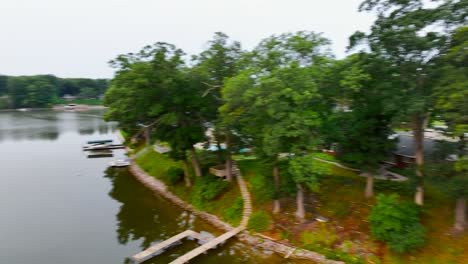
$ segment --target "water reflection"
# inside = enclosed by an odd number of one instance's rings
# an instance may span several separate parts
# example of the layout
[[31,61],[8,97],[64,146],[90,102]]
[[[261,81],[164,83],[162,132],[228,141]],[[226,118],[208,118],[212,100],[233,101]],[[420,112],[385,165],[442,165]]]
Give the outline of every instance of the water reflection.
[[[125,245],[139,240],[140,249],[144,250],[153,244],[164,240],[188,229],[203,233],[212,237],[220,235],[220,232],[191,213],[183,210],[162,198],[154,195],[130,175],[127,169],[117,168],[108,168],[105,172],[105,177],[111,181],[112,188],[108,195],[122,204],[116,216],[118,224],[116,232],[119,243]],[[211,250],[207,253],[197,257],[196,263],[257,263],[261,264],[272,263],[312,263],[310,262],[299,262],[285,259],[269,251],[257,250],[248,245],[242,244],[235,240],[230,240],[223,245]],[[186,240],[144,263],[167,263],[186,253],[199,245],[194,241]],[[123,260],[125,264],[129,260]]]
[[39,111],[23,112],[12,111],[6,112],[0,112],[0,142],[7,140],[17,141],[30,140],[48,140],[53,141],[58,139],[61,134],[65,133],[78,131],[79,135],[91,135],[97,133],[102,135],[111,133],[116,131],[117,127],[116,123],[110,123],[102,122],[101,116],[105,110],[95,110],[83,112],[61,112],[46,110],[37,110]]

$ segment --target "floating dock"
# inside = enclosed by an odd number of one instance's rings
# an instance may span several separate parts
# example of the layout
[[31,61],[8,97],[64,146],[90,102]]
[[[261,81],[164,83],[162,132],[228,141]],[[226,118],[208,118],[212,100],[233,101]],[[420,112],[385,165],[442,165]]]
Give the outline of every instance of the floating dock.
[[102,144],[107,143],[111,143],[114,141],[111,139],[107,139],[105,140],[99,140],[87,141],[87,144]]
[[83,150],[87,151],[102,150],[103,150],[122,149],[126,147],[125,146],[121,144],[97,144],[95,145],[84,146],[83,149]]

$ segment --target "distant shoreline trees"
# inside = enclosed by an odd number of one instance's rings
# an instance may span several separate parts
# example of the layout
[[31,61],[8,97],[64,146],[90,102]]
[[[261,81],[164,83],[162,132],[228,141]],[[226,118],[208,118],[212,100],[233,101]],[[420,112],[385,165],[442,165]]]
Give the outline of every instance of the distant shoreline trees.
[[109,81],[106,79],[68,78],[59,78],[53,75],[14,76],[10,76],[0,75],[0,109],[31,108],[48,108],[59,102],[59,99],[65,95],[69,95],[75,97],[85,99],[97,98],[105,93],[109,85]]

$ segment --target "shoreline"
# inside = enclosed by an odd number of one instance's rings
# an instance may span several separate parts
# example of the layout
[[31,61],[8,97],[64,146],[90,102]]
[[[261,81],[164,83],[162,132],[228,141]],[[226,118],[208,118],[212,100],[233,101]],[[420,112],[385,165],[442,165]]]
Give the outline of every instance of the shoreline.
[[54,106],[47,108],[18,108],[4,109],[0,109],[0,112],[19,112],[40,111],[48,110],[59,111],[66,111],[64,110],[71,111],[82,111],[89,110],[104,109],[108,109],[108,107],[101,105],[78,105],[73,109],[67,109],[65,106],[67,105],[54,105]]
[[[145,172],[133,161],[128,169],[134,178],[135,178],[146,187],[152,191],[162,196],[185,210],[192,212],[195,215],[206,221],[221,230],[227,232],[235,229],[231,225],[221,220],[216,216],[203,211],[198,210],[188,203],[184,201],[174,194],[169,191],[164,183],[154,177],[150,176]],[[272,251],[281,255],[285,258],[292,258],[306,260],[310,260],[317,263],[338,264],[346,264],[341,261],[330,260],[318,253],[303,249],[293,247],[271,240],[267,238],[250,235],[246,230],[236,235],[238,240],[256,247]]]

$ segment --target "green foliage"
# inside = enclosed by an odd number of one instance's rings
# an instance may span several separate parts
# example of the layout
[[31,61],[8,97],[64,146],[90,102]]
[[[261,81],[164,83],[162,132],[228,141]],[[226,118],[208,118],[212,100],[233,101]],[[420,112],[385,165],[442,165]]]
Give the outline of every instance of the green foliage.
[[319,176],[322,175],[330,174],[330,167],[328,164],[315,160],[312,155],[308,155],[304,156],[296,156],[290,159],[288,166],[288,171],[291,176],[296,183],[304,184],[313,191],[318,191],[319,187]]
[[[52,75],[37,75],[33,76],[0,76],[0,96],[7,95],[11,103],[11,107],[16,108],[30,107],[31,108],[45,108],[50,107],[56,103],[73,103],[71,102],[58,99],[65,94],[78,95],[83,90],[90,94],[92,93],[94,98],[101,95],[107,90],[108,85],[108,81],[103,79],[66,79],[58,78]],[[75,83],[73,90],[69,87],[71,83]]]
[[398,201],[398,195],[394,194],[387,196],[380,194],[377,198],[377,203],[372,209],[369,219],[371,226],[371,233],[375,239],[388,242],[389,247],[395,251],[400,253],[407,252],[422,246],[425,242],[424,237],[426,232],[424,227],[420,224],[419,219],[420,208],[412,203]]
[[235,203],[224,212],[223,217],[225,220],[234,225],[238,225],[240,222],[242,218],[243,208],[243,201],[242,197],[238,197],[235,201]]
[[468,131],[468,105],[465,98],[468,98],[468,89],[465,88],[468,86],[468,26],[464,26],[456,30],[452,35],[450,39],[450,43],[446,53],[440,60],[440,69],[435,94],[437,99],[436,108],[450,127],[451,130],[458,136]]
[[9,107],[9,102],[8,98],[5,97],[5,98],[0,97],[0,109],[8,109]]
[[220,196],[230,185],[230,183],[219,178],[211,175],[200,177],[196,177],[195,183],[193,189],[191,197],[192,204],[196,207],[200,208],[203,207],[203,204]]
[[387,192],[397,193],[403,196],[409,197],[409,196],[413,195],[414,191],[414,186],[413,186],[407,182],[401,182],[385,180],[375,180],[374,185],[374,189],[378,191]]
[[[221,151],[222,152],[218,151],[200,150],[202,151],[197,151],[197,158],[200,164],[203,173],[206,174],[208,173],[209,167],[220,164],[224,164],[225,160],[225,151],[221,150]],[[221,155],[221,161],[219,158],[220,153]]]
[[303,245],[314,245],[329,248],[334,244],[337,239],[336,231],[332,228],[328,228],[326,224],[321,224],[321,226],[314,232],[304,232],[301,236],[301,240]]
[[267,231],[272,223],[272,220],[270,215],[265,211],[261,210],[261,211],[256,212],[251,215],[248,223],[247,228],[256,232],[262,232]]
[[167,172],[167,174],[165,178],[167,183],[170,185],[174,185],[182,181],[183,179],[184,174],[184,170],[182,168],[176,167],[170,167]]

